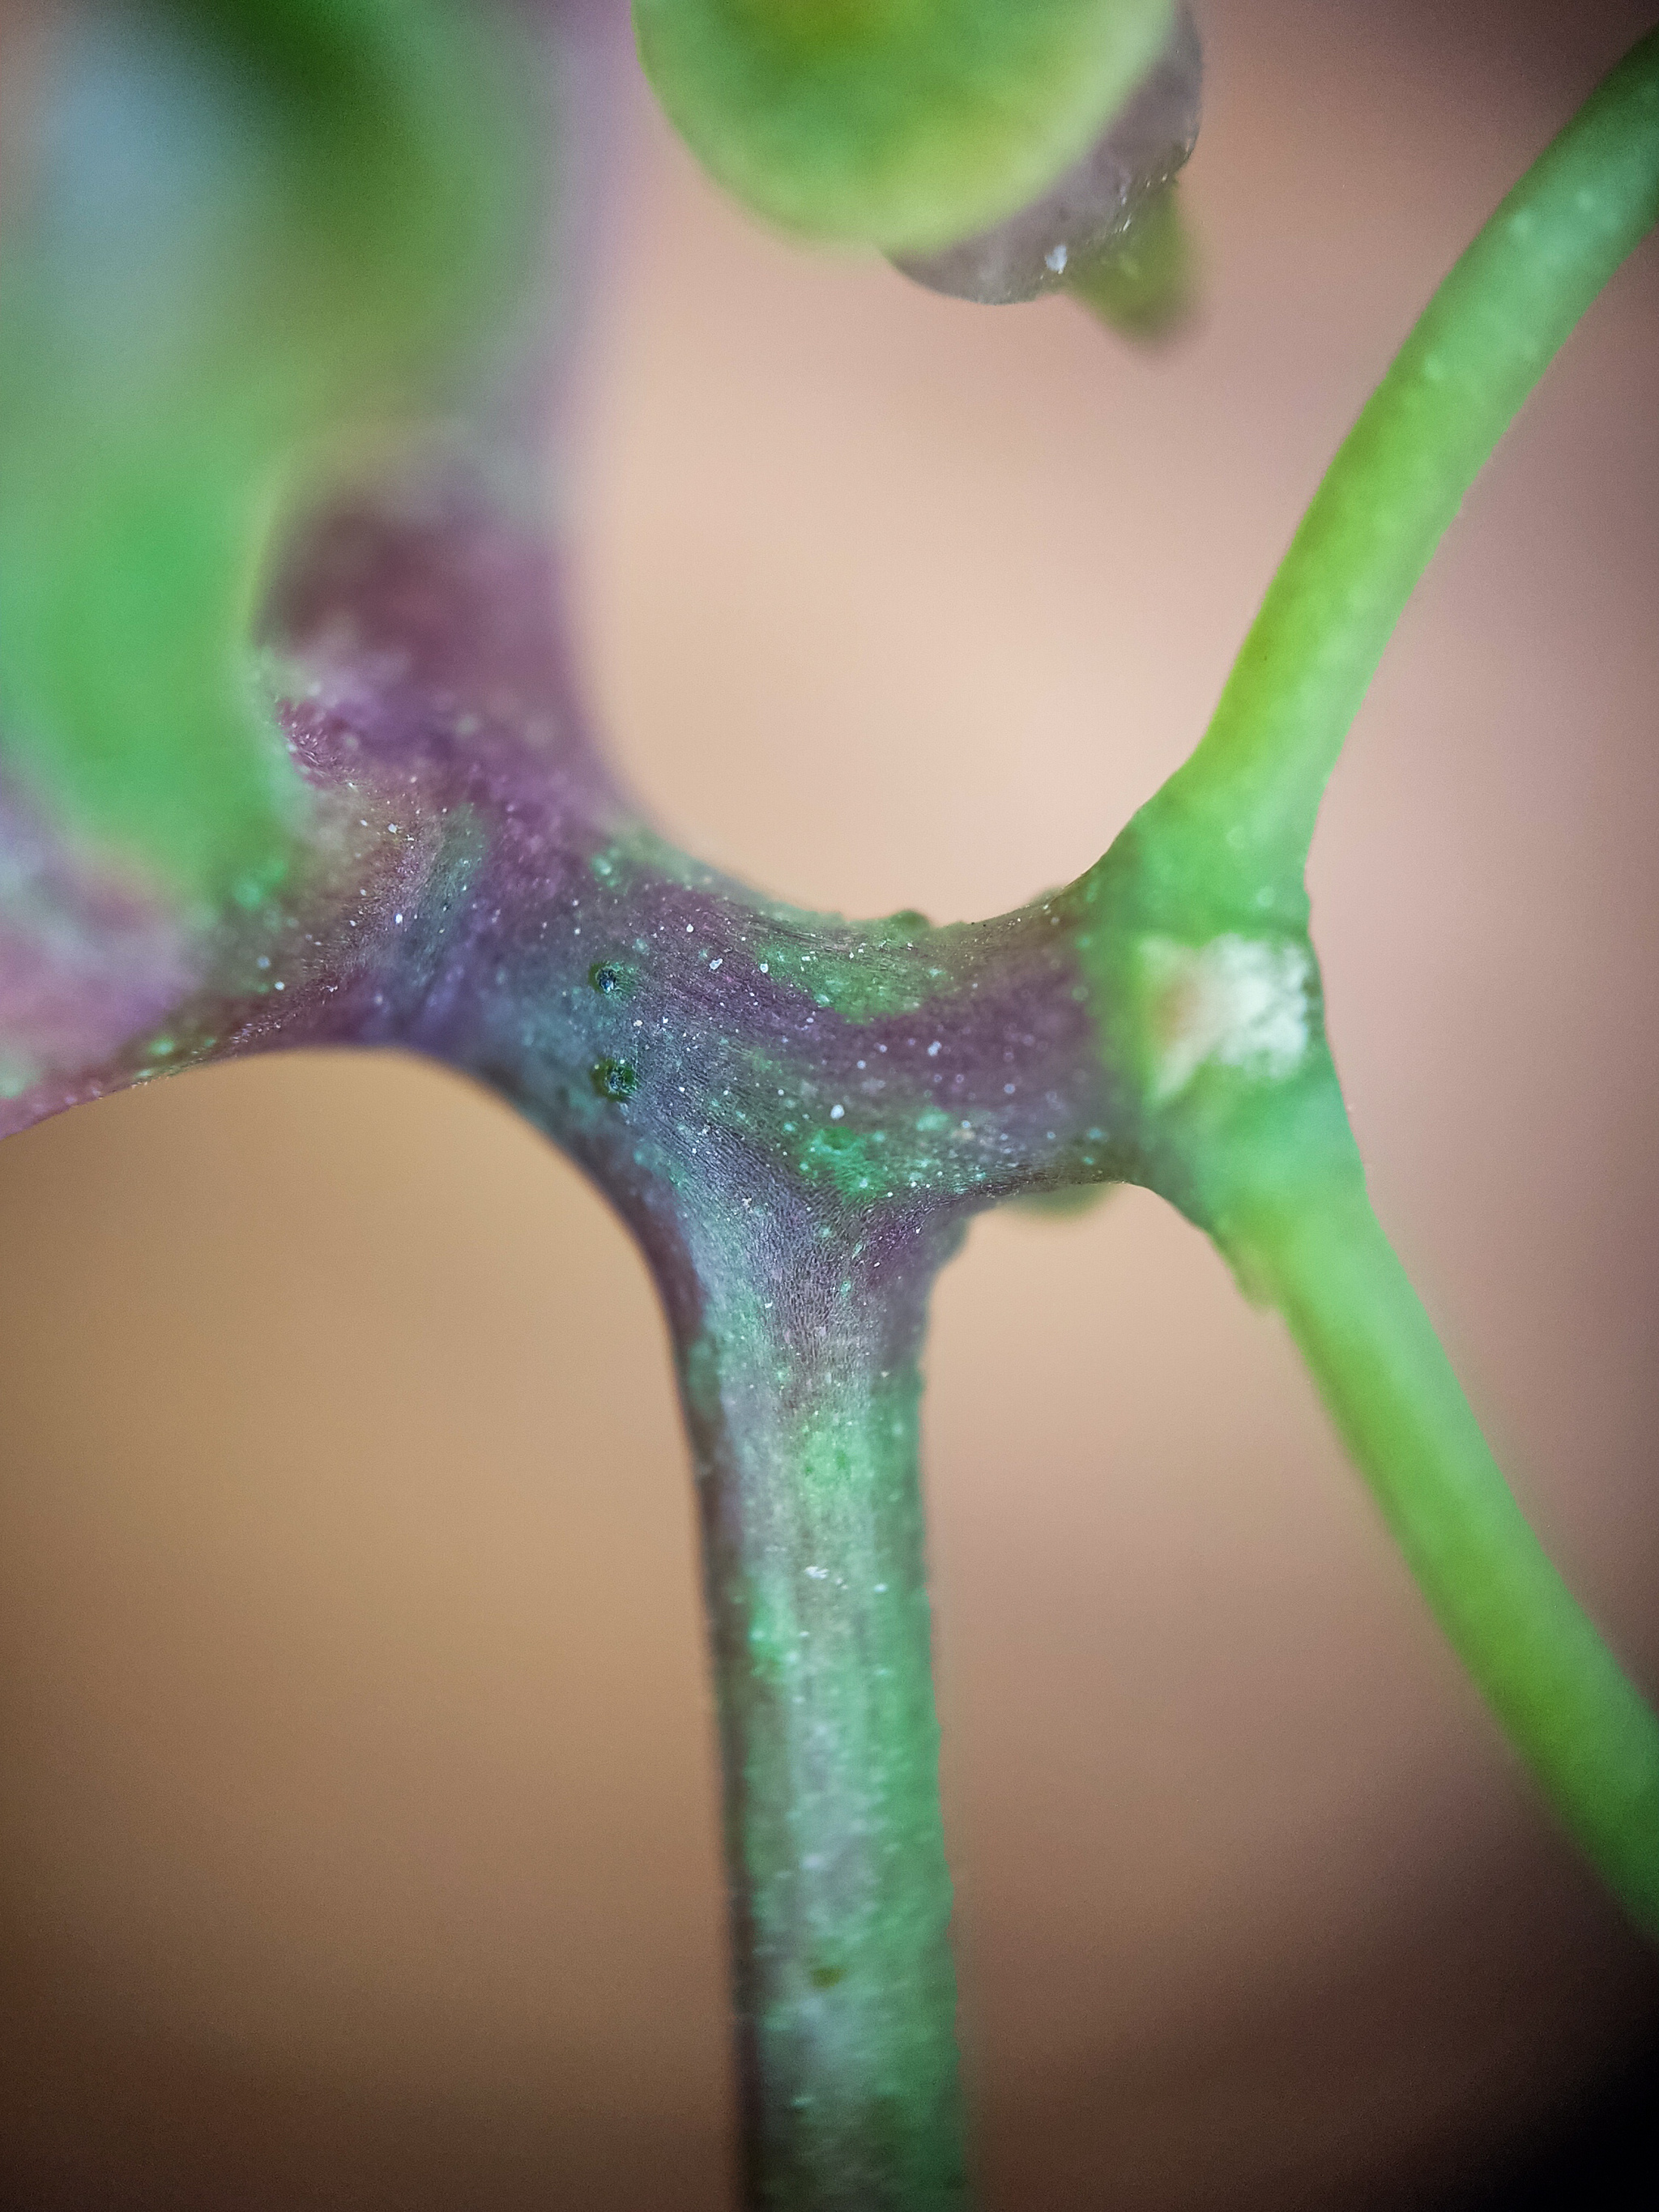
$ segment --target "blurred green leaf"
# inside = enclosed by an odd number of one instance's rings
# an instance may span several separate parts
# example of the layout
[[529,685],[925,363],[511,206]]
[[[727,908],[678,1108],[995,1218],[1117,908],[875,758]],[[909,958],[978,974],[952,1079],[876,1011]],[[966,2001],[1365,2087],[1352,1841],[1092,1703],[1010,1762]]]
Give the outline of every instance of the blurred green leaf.
[[520,82],[483,9],[401,0],[161,0],[68,21],[45,82],[28,204],[6,238],[0,270],[0,726],[7,757],[70,830],[112,847],[195,905],[253,900],[282,873],[298,813],[299,789],[281,742],[251,689],[246,648],[266,521],[295,455],[349,423],[376,424],[431,404],[497,310],[520,258],[531,140]]

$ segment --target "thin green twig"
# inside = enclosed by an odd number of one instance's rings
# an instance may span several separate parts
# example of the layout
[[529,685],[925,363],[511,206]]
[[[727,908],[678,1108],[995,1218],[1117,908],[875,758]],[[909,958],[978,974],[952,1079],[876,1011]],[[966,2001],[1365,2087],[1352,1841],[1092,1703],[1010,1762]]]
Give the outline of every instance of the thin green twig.
[[1364,1475],[1442,1628],[1573,1835],[1635,1918],[1659,1937],[1659,1724],[1559,1575],[1505,1484],[1420,1301],[1370,1208],[1356,1155],[1350,1169],[1232,1216],[1230,1256],[1281,1311],[1349,1450]]
[[1659,1936],[1659,1725],[1555,1571],[1505,1485],[1430,1322],[1373,1214],[1323,1036],[1302,872],[1325,783],[1397,618],[1472,481],[1579,316],[1659,216],[1659,31],[1636,46],[1502,204],[1437,294],[1331,466],[1267,596],[1202,743],[1079,890],[1104,1040],[1144,1072],[1146,1178],[1211,1232],[1250,1289],[1279,1308],[1442,1626],[1571,1832],[1638,1922]]
[[1164,817],[1191,819],[1212,859],[1231,853],[1233,872],[1301,876],[1323,789],[1379,660],[1407,601],[1482,465],[1579,318],[1659,216],[1659,29],[1635,46],[1511,191],[1445,279],[1331,465],[1263,603],[1200,744],[1154,803]]

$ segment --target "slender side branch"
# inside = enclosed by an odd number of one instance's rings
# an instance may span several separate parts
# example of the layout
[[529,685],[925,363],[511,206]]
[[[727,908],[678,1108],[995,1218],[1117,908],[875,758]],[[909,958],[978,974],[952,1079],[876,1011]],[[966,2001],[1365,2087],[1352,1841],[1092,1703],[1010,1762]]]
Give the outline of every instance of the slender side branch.
[[1280,1310],[1352,1457],[1363,1473],[1443,1630],[1578,1842],[1634,1917],[1659,1936],[1659,1724],[1567,1589],[1509,1491],[1417,1295],[1370,1208],[1357,1155],[1347,1170],[1232,1214],[1227,1249],[1242,1273]]
[[1443,285],[1332,465],[1270,590],[1200,746],[1067,898],[1106,1059],[1138,1077],[1137,1173],[1211,1233],[1249,1286],[1279,1307],[1442,1626],[1572,1832],[1638,1921],[1659,1936],[1659,1727],[1554,1571],[1505,1486],[1431,1326],[1375,1218],[1323,1035],[1322,988],[1308,930],[1303,869],[1323,786],[1397,617],[1479,468],[1579,316],[1659,214],[1659,31],[1634,48],[1509,197]]
[[1333,462],[1268,592],[1200,747],[1154,802],[1162,817],[1188,822],[1208,865],[1255,889],[1269,875],[1297,887],[1324,786],[1398,617],[1468,489],[1534,386],[1605,283],[1659,217],[1659,29],[1634,47],[1509,195],[1446,278]]

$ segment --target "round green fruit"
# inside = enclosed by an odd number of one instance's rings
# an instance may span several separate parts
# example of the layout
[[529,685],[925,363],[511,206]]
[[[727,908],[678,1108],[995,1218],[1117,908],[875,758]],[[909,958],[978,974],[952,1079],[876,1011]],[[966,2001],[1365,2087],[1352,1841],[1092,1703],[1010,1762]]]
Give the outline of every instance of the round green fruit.
[[671,119],[710,174],[754,211],[784,228],[811,237],[904,252],[931,252],[992,225],[1040,195],[1088,149],[1156,61],[1170,29],[1171,0],[633,0],[642,64]]

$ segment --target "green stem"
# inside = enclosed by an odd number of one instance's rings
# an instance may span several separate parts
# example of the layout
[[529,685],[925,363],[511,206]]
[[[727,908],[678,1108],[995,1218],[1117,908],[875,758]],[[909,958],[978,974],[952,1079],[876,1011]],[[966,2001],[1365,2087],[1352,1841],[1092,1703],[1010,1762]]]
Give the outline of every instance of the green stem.
[[1443,282],[1332,464],[1267,595],[1201,744],[1153,804],[1163,817],[1188,821],[1206,858],[1255,890],[1266,876],[1299,879],[1323,789],[1388,641],[1413,590],[1478,472],[1574,325],[1659,216],[1659,29],[1639,41],[1512,191]]
[[1398,616],[1475,475],[1579,316],[1659,215],[1659,31],[1639,42],[1522,180],[1448,276],[1332,465],[1267,594],[1204,739],[1081,889],[1103,1034],[1146,1081],[1146,1177],[1214,1235],[1245,1282],[1279,1307],[1443,1630],[1571,1831],[1638,1921],[1659,1936],[1659,1726],[1561,1581],[1508,1490],[1415,1294],[1373,1216],[1322,1030],[1302,872],[1324,785]]
[[1280,1310],[1352,1457],[1364,1474],[1442,1628],[1578,1842],[1638,1923],[1659,1936],[1659,1722],[1626,1677],[1548,1559],[1504,1482],[1413,1288],[1371,1211],[1356,1154],[1348,1168],[1258,1206],[1230,1209],[1227,1249],[1243,1277]]
[[699,1475],[707,1589],[721,1732],[748,2205],[786,2212],[957,2212],[967,2201],[949,1923],[951,1893],[942,1834],[917,1439],[919,1351],[927,1281],[887,1291],[848,1246],[826,1237],[776,1276],[762,1252],[707,1299],[680,1357],[683,1386]]

